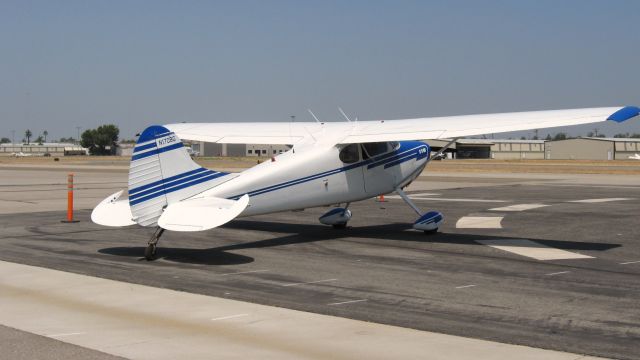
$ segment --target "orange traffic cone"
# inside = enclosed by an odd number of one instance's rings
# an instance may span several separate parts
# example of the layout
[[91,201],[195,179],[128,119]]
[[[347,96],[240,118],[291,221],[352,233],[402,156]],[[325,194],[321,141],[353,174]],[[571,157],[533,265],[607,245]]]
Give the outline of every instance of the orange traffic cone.
[[382,194],[378,196],[377,202],[386,202],[386,200],[384,198],[384,194]]

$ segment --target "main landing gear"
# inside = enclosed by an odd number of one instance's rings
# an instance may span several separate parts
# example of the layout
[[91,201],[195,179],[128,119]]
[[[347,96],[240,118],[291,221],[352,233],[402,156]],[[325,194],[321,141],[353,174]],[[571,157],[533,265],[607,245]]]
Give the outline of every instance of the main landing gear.
[[397,187],[396,192],[420,217],[413,223],[413,228],[417,230],[422,230],[426,234],[435,234],[438,230],[444,219],[443,215],[437,211],[430,211],[426,213],[422,214],[420,210],[403,191]]
[[154,233],[150,239],[144,253],[144,256],[147,261],[151,261],[156,259],[156,250],[157,244],[161,235],[162,235],[165,230],[164,228],[158,227],[154,232]]
[[352,215],[351,211],[348,208],[349,204],[348,202],[344,208],[335,208],[329,211],[320,217],[319,220],[322,224],[329,225],[333,226],[336,229],[345,229],[349,220],[351,219]]

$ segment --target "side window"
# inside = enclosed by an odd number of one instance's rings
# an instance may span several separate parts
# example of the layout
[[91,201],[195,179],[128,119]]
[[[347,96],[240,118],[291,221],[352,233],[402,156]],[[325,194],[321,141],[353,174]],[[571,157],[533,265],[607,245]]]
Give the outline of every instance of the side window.
[[383,142],[378,142],[376,143],[366,143],[362,144],[363,150],[363,157],[364,159],[368,159],[370,157],[374,157],[385,153],[389,151],[388,145],[387,144],[389,143]]
[[351,144],[346,146],[340,151],[339,156],[340,160],[345,163],[353,163],[358,161],[359,157],[358,144]]

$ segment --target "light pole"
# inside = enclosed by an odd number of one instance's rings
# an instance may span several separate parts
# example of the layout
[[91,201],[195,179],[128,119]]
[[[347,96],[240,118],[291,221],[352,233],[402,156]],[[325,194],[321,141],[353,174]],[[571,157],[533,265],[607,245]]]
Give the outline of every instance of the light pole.
[[12,145],[16,144],[15,143],[15,130],[12,130]]
[[80,126],[76,126],[77,132],[77,144],[80,145],[80,131],[81,127]]

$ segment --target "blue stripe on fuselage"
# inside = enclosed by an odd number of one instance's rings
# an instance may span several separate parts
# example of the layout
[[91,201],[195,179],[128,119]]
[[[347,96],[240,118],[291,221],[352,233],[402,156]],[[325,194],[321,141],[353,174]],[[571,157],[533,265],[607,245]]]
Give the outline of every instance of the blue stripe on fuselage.
[[[369,165],[367,169],[381,165],[385,165],[385,169],[389,167],[394,166],[412,159],[420,159],[428,156],[430,150],[428,144],[418,141],[403,141],[397,150],[350,165],[301,178],[273,185],[248,192],[249,196],[254,196],[296,185],[323,177],[333,175],[367,165]],[[237,199],[246,193],[234,196],[228,198],[230,199]],[[420,148],[427,148],[424,153],[420,154]],[[393,162],[393,165],[386,166],[385,164],[389,164]]]

